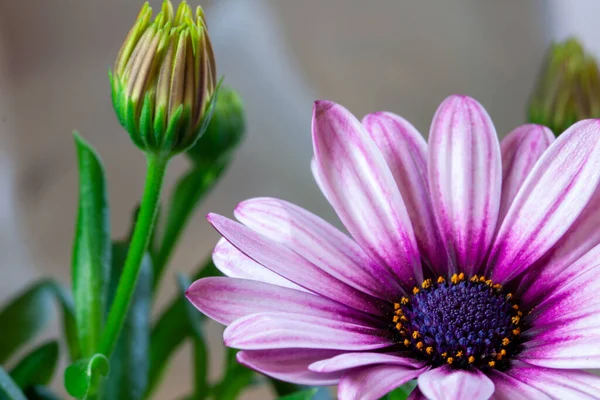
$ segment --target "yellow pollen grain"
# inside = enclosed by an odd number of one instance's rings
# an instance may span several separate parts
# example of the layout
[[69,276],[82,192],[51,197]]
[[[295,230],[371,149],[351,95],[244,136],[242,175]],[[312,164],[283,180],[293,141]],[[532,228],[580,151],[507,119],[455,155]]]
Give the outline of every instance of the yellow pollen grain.
[[512,334],[516,336],[520,334],[520,328],[518,327],[512,330]]
[[496,359],[498,360],[501,360],[507,353],[505,349],[503,349],[496,355]]
[[492,285],[492,280],[490,279],[488,280],[487,281],[486,279],[485,284],[491,287]]
[[453,274],[451,278],[451,282],[454,284],[457,284],[459,280],[457,274]]
[[461,272],[462,273],[459,273],[458,277],[459,281],[463,281],[465,278],[465,274]]
[[518,325],[520,321],[520,317],[519,316],[515,316],[511,318],[511,320],[514,325]]
[[444,279],[441,275],[439,278],[438,276],[437,283],[440,284],[445,283],[445,277]]
[[456,353],[456,357],[458,358],[462,357],[464,353],[462,353],[464,352],[460,350]]
[[500,290],[502,289],[502,285],[500,284],[494,284],[493,287],[495,290]]
[[478,276],[476,275],[475,275],[470,279],[470,281],[475,282],[479,281],[478,280]]
[[430,346],[425,349],[427,350],[425,350],[428,355],[431,355],[433,352],[433,347]]
[[448,357],[447,359],[447,363],[450,364],[452,364],[454,360],[452,357]]
[[473,356],[469,356],[468,361],[470,364],[474,363],[475,361],[475,357]]
[[518,311],[517,315],[520,317],[524,316],[522,315],[524,314],[520,311]]
[[506,296],[507,301],[508,300],[511,300],[513,296],[512,293],[508,293]]
[[399,315],[398,317],[397,315],[393,317],[393,322],[396,323],[397,323],[399,319]]
[[519,308],[520,307],[516,304],[515,304],[511,307],[515,310],[518,310]]
[[405,321],[407,321],[406,315],[405,317],[403,314],[400,318],[400,320]]
[[493,368],[494,368],[496,363],[494,362],[496,361],[489,361],[488,365]]
[[442,358],[446,358],[447,356],[447,352],[443,352],[441,355]]
[[422,282],[422,288],[425,289],[429,289],[427,288],[431,287],[432,282],[431,279],[427,279]]
[[413,331],[412,336],[413,339],[418,339],[420,336],[419,332],[417,331]]
[[413,294],[417,295],[416,294],[420,291],[418,287],[414,287],[413,290]]
[[486,279],[484,275],[483,275],[479,277],[479,281],[481,282],[485,282],[486,280]]
[[507,338],[503,338],[502,341],[502,345],[504,346],[508,346],[506,345],[510,344],[510,340]]
[[408,347],[410,344],[410,340],[406,339],[405,339],[403,343],[404,345]]
[[409,299],[406,297],[402,297],[401,300],[401,304],[404,305],[405,305],[409,303]]
[[424,346],[423,342],[419,341],[416,345],[416,347],[418,350],[422,350]]
[[394,303],[394,310],[396,310],[400,309],[400,304],[398,303]]
[[403,326],[401,323],[397,323],[396,325],[396,329],[399,330],[401,330]]

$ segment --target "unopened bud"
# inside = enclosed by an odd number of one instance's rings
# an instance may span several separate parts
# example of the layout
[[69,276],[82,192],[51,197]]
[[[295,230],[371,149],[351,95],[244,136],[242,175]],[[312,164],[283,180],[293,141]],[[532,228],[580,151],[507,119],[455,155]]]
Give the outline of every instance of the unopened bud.
[[188,4],[182,1],[175,13],[169,0],[165,0],[160,11],[152,21],[152,8],[145,2],[133,27],[124,41],[111,74],[113,105],[121,125],[127,130],[135,144],[144,151],[171,156],[185,150],[191,146],[202,133],[203,120],[216,87],[216,71],[214,57],[202,9],[198,7],[194,15]]
[[216,103],[212,117],[205,132],[200,138],[186,153],[195,163],[210,163],[222,160],[229,159],[233,150],[237,147],[243,137],[245,130],[245,116],[242,102],[238,94],[232,89],[228,87],[221,87],[218,91]]
[[528,107],[528,118],[529,122],[548,126],[557,136],[576,122],[583,119],[600,117],[600,76],[596,60],[586,52],[578,41],[574,39],[568,39],[566,42],[553,44],[547,54],[541,75],[539,77]]

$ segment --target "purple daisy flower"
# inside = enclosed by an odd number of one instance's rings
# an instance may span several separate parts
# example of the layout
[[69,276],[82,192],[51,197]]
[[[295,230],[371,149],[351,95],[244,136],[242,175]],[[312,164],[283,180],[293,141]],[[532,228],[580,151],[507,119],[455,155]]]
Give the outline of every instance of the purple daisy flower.
[[315,103],[312,130],[315,156],[312,167],[317,182],[352,237],[298,206],[277,199],[259,198],[243,201],[234,212],[240,223],[212,213],[207,218],[222,236],[213,254],[215,264],[227,277],[204,278],[192,284],[186,295],[200,311],[226,326],[224,344],[239,349],[238,362],[269,376],[294,383],[313,385],[339,384],[339,399],[377,399],[415,377],[419,384],[409,399],[600,399],[600,378],[583,370],[600,366],[600,120],[588,120],[577,123],[555,140],[548,128],[535,125],[520,126],[499,143],[491,118],[478,102],[466,96],[451,96],[442,103],[434,117],[428,144],[414,127],[397,115],[383,112],[368,115],[360,122],[342,106],[322,100]]

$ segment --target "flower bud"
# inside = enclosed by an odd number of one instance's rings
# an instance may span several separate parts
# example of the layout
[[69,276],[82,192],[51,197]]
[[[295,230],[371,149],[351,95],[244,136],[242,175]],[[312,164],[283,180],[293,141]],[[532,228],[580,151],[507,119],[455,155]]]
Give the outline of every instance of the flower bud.
[[211,163],[229,159],[232,152],[240,142],[245,132],[245,118],[243,104],[238,94],[232,89],[228,87],[221,87],[218,91],[215,108],[213,112],[212,117],[205,132],[200,138],[186,153],[195,163]]
[[585,52],[583,48],[577,40],[571,38],[562,43],[556,43],[552,45],[547,54],[543,69],[530,100],[528,110],[528,118],[529,122],[548,126],[557,136],[573,124],[583,119],[600,117],[600,77],[598,67],[594,58]]
[[198,6],[195,16],[187,3],[182,2],[174,14],[170,1],[165,0],[160,11],[151,22],[152,10],[148,3],[144,4],[133,27],[127,36],[120,50],[111,75],[113,105],[120,123],[127,130],[135,144],[144,151],[170,156],[185,150],[191,146],[202,133],[203,118],[207,113],[216,85],[216,71],[214,57],[202,9]]

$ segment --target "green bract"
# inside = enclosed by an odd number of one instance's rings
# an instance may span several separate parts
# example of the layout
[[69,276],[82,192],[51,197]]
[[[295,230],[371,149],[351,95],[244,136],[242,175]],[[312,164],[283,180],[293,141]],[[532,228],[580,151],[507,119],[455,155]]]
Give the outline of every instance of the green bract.
[[213,163],[217,161],[225,161],[229,159],[233,150],[237,147],[243,137],[245,130],[245,116],[243,104],[239,95],[232,89],[226,86],[223,86],[219,89],[214,110],[212,116],[205,132],[191,148],[186,153],[191,159],[197,163]]
[[593,57],[587,54],[579,42],[574,39],[569,39],[564,42],[553,44],[548,52],[543,69],[529,103],[528,112],[529,122],[545,125],[552,129],[555,135],[560,134],[576,122],[584,119],[600,117],[600,75],[596,61]]
[[124,41],[111,74],[113,105],[120,123],[129,133],[135,144],[144,151],[169,156],[185,150],[191,146],[202,133],[203,117],[216,87],[216,71],[213,51],[208,34],[202,8],[198,7],[194,16],[188,4],[183,1],[174,14],[170,1],[165,0],[160,11],[151,22],[152,8],[146,3],[142,8],[135,24]]

